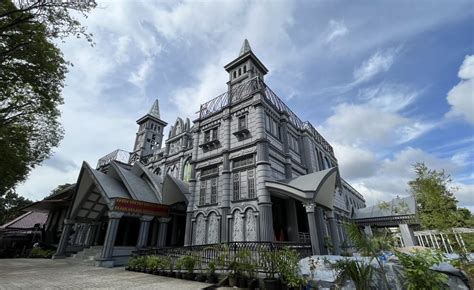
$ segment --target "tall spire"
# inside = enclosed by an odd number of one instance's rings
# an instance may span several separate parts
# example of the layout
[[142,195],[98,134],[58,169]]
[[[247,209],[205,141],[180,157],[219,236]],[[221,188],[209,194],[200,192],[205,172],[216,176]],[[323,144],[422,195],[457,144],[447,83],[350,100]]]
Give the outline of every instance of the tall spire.
[[158,99],[156,99],[148,114],[158,119],[160,119],[160,116],[159,103]]
[[250,51],[251,51],[251,48],[249,43],[247,39],[245,39],[242,46],[240,51],[239,56],[241,56]]

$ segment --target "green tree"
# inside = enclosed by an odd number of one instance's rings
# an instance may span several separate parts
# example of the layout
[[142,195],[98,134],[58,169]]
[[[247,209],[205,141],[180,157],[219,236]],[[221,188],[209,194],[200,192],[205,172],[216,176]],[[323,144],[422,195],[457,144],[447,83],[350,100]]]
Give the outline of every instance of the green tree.
[[464,225],[464,221],[460,221],[460,213],[457,207],[457,201],[454,195],[455,189],[451,184],[452,181],[449,175],[443,171],[438,171],[430,169],[423,163],[417,163],[414,167],[416,174],[416,178],[409,182],[410,189],[416,200],[418,214],[422,227],[426,229],[431,229],[446,230],[453,227]]
[[0,177],[0,197],[8,192],[19,182],[24,180],[31,169],[38,165],[52,154],[52,148],[58,145],[63,136],[63,129],[59,122],[60,113],[58,106],[64,102],[61,94],[68,65],[59,49],[53,41],[57,39],[64,40],[69,36],[84,37],[91,42],[91,35],[86,33],[85,28],[72,16],[74,11],[85,15],[95,5],[87,5],[82,1],[70,1],[18,0],[14,2],[10,0],[0,0]]
[[9,190],[4,196],[0,196],[0,226],[12,220],[17,217],[22,213],[20,209],[32,203],[32,201],[20,196],[13,190]]

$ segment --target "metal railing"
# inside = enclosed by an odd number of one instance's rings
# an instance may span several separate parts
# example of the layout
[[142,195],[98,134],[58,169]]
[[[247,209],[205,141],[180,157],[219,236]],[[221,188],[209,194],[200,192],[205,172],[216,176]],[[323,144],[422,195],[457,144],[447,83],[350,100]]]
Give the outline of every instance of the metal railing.
[[119,149],[116,150],[110,153],[99,159],[96,167],[97,169],[103,166],[107,165],[112,161],[114,160],[119,161],[124,163],[128,163],[130,158],[130,153],[126,151]]
[[257,266],[259,272],[265,272],[262,266],[262,253],[270,251],[273,252],[287,248],[295,250],[301,258],[312,255],[311,243],[287,242],[231,242],[226,243],[177,247],[172,247],[152,248],[140,250],[134,252],[134,256],[145,256],[149,255],[162,256],[169,258],[174,262],[182,256],[192,256],[197,260],[196,270],[203,270],[207,269],[207,264],[211,261],[223,261],[225,265],[221,265],[221,270],[226,269],[232,261],[236,259],[241,251],[248,251],[253,265]]

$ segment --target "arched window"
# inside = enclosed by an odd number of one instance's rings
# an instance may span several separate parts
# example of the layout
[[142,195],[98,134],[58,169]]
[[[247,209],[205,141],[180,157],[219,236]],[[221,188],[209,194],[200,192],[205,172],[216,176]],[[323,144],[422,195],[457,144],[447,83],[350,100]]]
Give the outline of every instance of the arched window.
[[190,182],[189,181],[191,177],[191,168],[190,159],[188,159],[185,163],[183,171],[183,181],[188,182]]

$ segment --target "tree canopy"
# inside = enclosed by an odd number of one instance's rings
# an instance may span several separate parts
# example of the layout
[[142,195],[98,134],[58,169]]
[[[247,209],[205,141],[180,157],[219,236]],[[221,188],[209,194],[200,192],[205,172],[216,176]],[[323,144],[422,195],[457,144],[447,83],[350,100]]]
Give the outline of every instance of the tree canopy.
[[416,174],[416,178],[409,182],[411,192],[416,198],[418,215],[423,228],[444,230],[455,227],[465,226],[468,221],[466,218],[471,213],[466,209],[458,209],[457,204],[458,202],[454,195],[456,188],[452,186],[452,182],[451,177],[443,171],[438,171],[430,169],[423,163],[417,163],[414,167]]
[[52,149],[58,145],[63,136],[63,129],[59,121],[60,113],[58,106],[63,103],[62,91],[69,63],[65,60],[60,50],[52,40],[59,39],[64,39],[69,36],[84,37],[91,42],[91,35],[86,33],[85,28],[72,15],[72,10],[85,14],[95,6],[86,4],[82,1],[50,1],[38,0],[34,1],[20,0],[16,1],[2,0],[0,4],[0,177],[0,197],[11,189],[19,182],[25,180],[30,170],[52,155]]
[[20,209],[32,203],[32,201],[24,198],[25,197],[20,196],[14,191],[10,189],[4,196],[0,196],[0,226],[8,222],[21,215]]

